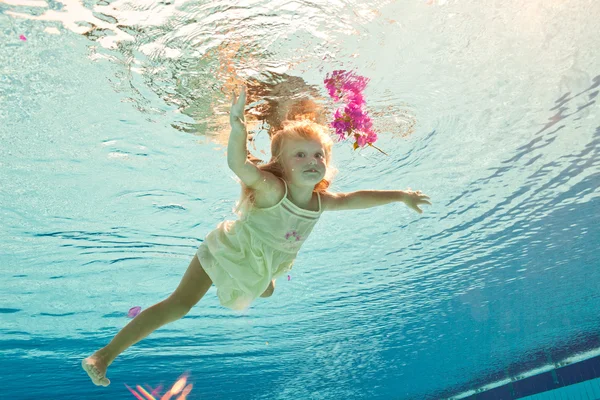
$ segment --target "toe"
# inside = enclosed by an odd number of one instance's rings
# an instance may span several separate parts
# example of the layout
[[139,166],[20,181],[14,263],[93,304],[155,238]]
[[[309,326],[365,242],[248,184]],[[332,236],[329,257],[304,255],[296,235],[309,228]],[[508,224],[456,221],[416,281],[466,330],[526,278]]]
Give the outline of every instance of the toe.
[[[87,360],[83,360],[82,362],[82,366],[94,384],[98,386],[103,384],[101,380],[106,379],[95,366],[87,362]],[[109,384],[105,385],[106,386]]]
[[96,380],[92,371],[89,365],[84,361],[82,364],[82,367],[94,384],[96,384]]

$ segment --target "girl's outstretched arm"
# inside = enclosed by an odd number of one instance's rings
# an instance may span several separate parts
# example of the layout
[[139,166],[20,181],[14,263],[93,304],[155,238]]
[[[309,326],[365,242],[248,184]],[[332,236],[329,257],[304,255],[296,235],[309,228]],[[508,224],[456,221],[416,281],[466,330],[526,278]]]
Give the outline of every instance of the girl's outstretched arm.
[[418,205],[426,204],[431,205],[427,196],[420,191],[409,191],[393,190],[363,190],[347,193],[323,193],[322,199],[324,210],[329,211],[360,209],[370,208],[383,205],[394,202],[403,202],[410,208],[421,214],[422,212]]
[[235,173],[246,186],[258,192],[265,192],[272,191],[274,186],[280,184],[279,179],[270,173],[261,171],[254,162],[248,158],[247,143],[247,132],[245,123],[244,110],[246,99],[246,88],[243,87],[238,99],[233,92],[232,104],[230,114],[231,131],[228,143],[227,158],[229,168]]
[[233,93],[231,110],[230,111],[230,119],[231,131],[228,143],[227,158],[228,164],[230,167],[244,164],[247,159],[247,149],[246,145],[247,141],[247,134],[244,111],[245,110],[246,94],[245,87],[242,87],[240,95],[236,100],[235,92]]

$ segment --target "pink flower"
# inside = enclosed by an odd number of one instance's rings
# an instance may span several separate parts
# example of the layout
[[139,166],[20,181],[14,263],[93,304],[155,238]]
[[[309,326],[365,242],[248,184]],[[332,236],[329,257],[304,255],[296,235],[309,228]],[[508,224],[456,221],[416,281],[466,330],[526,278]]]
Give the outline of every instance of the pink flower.
[[326,76],[324,83],[331,98],[337,101],[344,101],[346,105],[337,109],[334,115],[334,118],[330,125],[334,129],[340,140],[344,140],[350,137],[355,137],[354,149],[368,145],[372,145],[377,139],[377,135],[372,129],[372,120],[364,109],[365,103],[364,97],[362,93],[369,81],[368,78],[357,75],[353,71],[337,70]]
[[351,71],[337,70],[330,75],[327,75],[324,81],[325,85],[328,90],[329,94],[335,101],[339,101],[345,97],[359,97],[358,101],[359,103],[363,102],[361,93],[368,83],[369,79],[355,74]]
[[140,313],[141,309],[141,307],[139,306],[135,306],[130,309],[127,316],[130,318],[134,318],[135,317]]
[[357,139],[356,143],[357,141],[358,146],[363,147],[365,146],[367,142],[366,141],[366,136],[362,135],[358,135]]
[[301,237],[295,230],[293,231],[289,231],[291,232],[286,233],[285,238],[287,240],[291,237],[295,237],[296,240],[294,241],[298,241],[302,238]]
[[358,93],[352,93],[352,95],[348,97],[350,97],[350,102],[358,105],[361,106],[365,105],[365,101],[363,96],[361,92],[356,92]]

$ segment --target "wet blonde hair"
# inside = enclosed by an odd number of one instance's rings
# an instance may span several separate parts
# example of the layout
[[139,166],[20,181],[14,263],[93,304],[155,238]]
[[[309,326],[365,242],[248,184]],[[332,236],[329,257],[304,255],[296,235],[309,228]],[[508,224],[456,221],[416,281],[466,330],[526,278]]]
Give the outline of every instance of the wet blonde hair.
[[[318,192],[322,193],[327,192],[333,178],[338,172],[336,168],[331,165],[333,142],[326,127],[309,119],[299,119],[295,120],[287,120],[282,122],[281,129],[275,132],[271,138],[271,158],[269,162],[257,165],[260,170],[268,172],[284,180],[284,172],[280,162],[285,144],[289,140],[317,140],[322,144],[325,154],[326,173],[323,179],[315,185],[313,192]],[[235,213],[241,216],[250,210],[254,205],[255,201],[254,194],[254,190],[248,187],[240,181],[242,188],[241,197],[234,210]]]

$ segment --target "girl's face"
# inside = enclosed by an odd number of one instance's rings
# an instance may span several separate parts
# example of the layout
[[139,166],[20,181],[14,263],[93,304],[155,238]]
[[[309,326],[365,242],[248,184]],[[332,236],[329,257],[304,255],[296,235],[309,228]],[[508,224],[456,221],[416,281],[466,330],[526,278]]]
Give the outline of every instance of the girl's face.
[[325,175],[326,170],[325,153],[323,146],[319,140],[294,140],[288,139],[284,146],[282,154],[282,164],[287,180],[303,186],[315,185],[321,181]]

